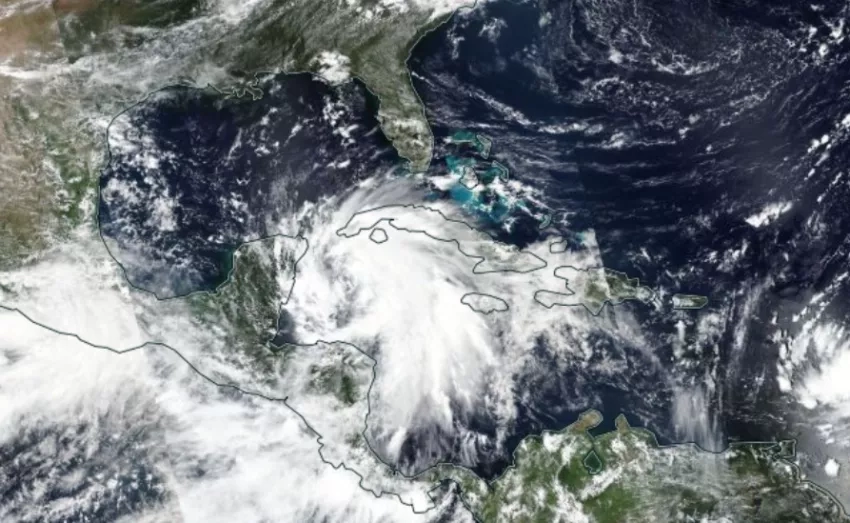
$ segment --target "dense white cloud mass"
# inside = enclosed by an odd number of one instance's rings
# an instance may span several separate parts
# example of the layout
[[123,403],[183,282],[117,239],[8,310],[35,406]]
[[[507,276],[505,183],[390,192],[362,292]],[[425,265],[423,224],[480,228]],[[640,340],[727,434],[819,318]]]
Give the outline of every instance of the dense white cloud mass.
[[[0,344],[3,356],[0,365],[0,428],[0,445],[23,445],[18,461],[44,464],[51,473],[38,476],[38,471],[20,471],[21,493],[0,503],[0,519],[15,520],[75,518],[92,511],[97,504],[130,504],[124,499],[143,496],[151,501],[137,504],[133,519],[156,521],[347,521],[422,521],[407,507],[390,498],[377,499],[359,487],[357,476],[343,469],[337,470],[320,461],[315,436],[293,412],[276,402],[228,392],[206,382],[170,350],[154,346],[119,355],[39,327],[16,312],[0,312]],[[54,489],[74,494],[68,497],[57,496]]]
[[[275,256],[290,252],[300,261],[276,279],[297,343],[270,369],[260,370],[251,354],[228,344],[228,325],[201,322],[196,302],[188,298],[161,300],[127,285],[121,269],[88,231],[45,256],[39,263],[0,275],[0,323],[3,445],[26,445],[34,463],[51,434],[74,432],[64,447],[85,449],[85,459],[70,462],[63,478],[22,480],[22,492],[1,509],[14,517],[22,510],[48,510],[68,516],[115,504],[114,515],[155,520],[242,521],[389,521],[422,520],[411,507],[435,517],[452,499],[431,499],[433,484],[397,477],[382,461],[403,466],[407,472],[421,471],[453,447],[455,459],[474,465],[478,450],[500,445],[516,415],[519,372],[533,361],[527,349],[541,337],[564,358],[588,358],[587,334],[600,328],[628,335],[628,315],[591,317],[583,307],[545,308],[534,300],[536,290],[565,290],[554,269],[560,266],[587,267],[599,264],[591,232],[583,250],[553,253],[547,242],[532,246],[523,254],[467,226],[450,206],[420,207],[401,203],[422,199],[408,180],[369,180],[347,194],[308,207],[279,225],[282,235],[272,246]],[[315,385],[315,369],[344,369],[354,392],[346,402]],[[460,300],[471,291],[499,297],[511,308],[507,314],[480,315]],[[115,455],[95,483],[77,465]],[[56,496],[54,490],[37,487],[45,481],[81,484],[72,496]],[[496,435],[479,432],[469,421],[481,413],[495,421]],[[369,239],[374,226],[386,231],[385,243]],[[362,432],[377,455],[357,442]]]
[[[321,340],[344,340],[358,346],[377,360],[377,376],[371,395],[368,437],[376,451],[387,461],[405,463],[409,472],[423,470],[450,447],[458,448],[466,464],[474,464],[478,448],[499,443],[516,416],[517,374],[533,359],[527,351],[542,338],[564,357],[589,357],[586,335],[601,328],[614,334],[628,328],[627,314],[619,324],[606,317],[594,318],[581,306],[548,309],[534,299],[537,290],[568,292],[565,281],[555,275],[555,268],[565,266],[584,268],[600,265],[592,233],[588,232],[583,250],[553,253],[548,241],[536,244],[521,252],[469,227],[462,214],[450,204],[406,205],[396,202],[421,201],[421,195],[407,194],[408,182],[375,184],[373,179],[337,204],[330,200],[311,213],[303,232],[312,246],[299,264],[298,281],[287,309],[293,317],[298,338],[306,344]],[[462,296],[474,292],[500,297],[510,307],[508,314],[484,316],[463,303]],[[497,421],[496,440],[470,428],[470,418],[480,412]],[[372,241],[370,231],[383,230],[388,240],[379,243]],[[281,226],[289,234],[297,230],[295,222]]]

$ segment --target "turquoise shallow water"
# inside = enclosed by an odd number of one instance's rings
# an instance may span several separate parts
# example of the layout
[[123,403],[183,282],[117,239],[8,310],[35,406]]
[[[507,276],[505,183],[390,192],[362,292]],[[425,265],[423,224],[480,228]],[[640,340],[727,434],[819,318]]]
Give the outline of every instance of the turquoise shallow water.
[[[567,249],[578,251],[590,243],[598,246],[598,262],[658,288],[679,289],[710,297],[706,308],[688,314],[633,307],[635,336],[629,339],[604,336],[589,341],[590,361],[561,363],[545,339],[530,347],[543,363],[521,380],[534,386],[518,407],[520,435],[565,425],[580,409],[595,405],[611,420],[620,410],[633,413],[666,442],[694,439],[714,449],[730,439],[758,440],[805,433],[806,421],[794,422],[795,398],[778,389],[776,374],[782,339],[797,334],[810,297],[822,294],[828,303],[820,320],[850,328],[847,271],[850,185],[846,176],[850,135],[841,124],[850,112],[850,41],[844,28],[850,8],[844,1],[806,2],[569,2],[545,0],[531,3],[489,2],[425,36],[410,58],[414,84],[425,105],[437,142],[436,158],[443,158],[447,171],[459,163],[448,157],[473,157],[484,166],[474,144],[477,134],[492,140],[488,159],[510,168],[511,183],[532,188],[534,198],[489,199],[485,191],[451,188],[450,197],[502,233],[500,238],[522,246],[542,238],[539,215],[549,211]],[[691,399],[675,402],[676,390],[698,395],[699,412],[686,412]],[[753,218],[778,205],[785,210],[763,223]],[[681,325],[684,329],[687,356],[675,349]],[[606,374],[593,370],[601,362],[620,370]],[[489,178],[484,167],[478,171],[480,182]],[[810,473],[822,475],[822,466],[813,465]]]

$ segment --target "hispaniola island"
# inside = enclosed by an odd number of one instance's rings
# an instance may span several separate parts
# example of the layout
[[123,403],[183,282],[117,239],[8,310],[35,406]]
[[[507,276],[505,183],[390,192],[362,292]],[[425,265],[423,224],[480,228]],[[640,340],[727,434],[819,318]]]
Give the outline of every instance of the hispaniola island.
[[843,0],[39,0],[0,0],[0,523],[850,523],[850,42],[850,3]]

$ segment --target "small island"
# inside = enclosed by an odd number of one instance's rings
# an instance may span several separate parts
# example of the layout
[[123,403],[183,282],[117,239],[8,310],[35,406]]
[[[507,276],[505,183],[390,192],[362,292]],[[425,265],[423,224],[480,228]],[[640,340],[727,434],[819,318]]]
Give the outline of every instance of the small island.
[[672,297],[672,305],[674,310],[702,309],[708,302],[708,298],[706,296],[686,294],[674,294]]
[[467,130],[459,130],[449,137],[447,141],[454,144],[467,144],[471,146],[485,159],[489,157],[492,144],[492,140],[488,137],[482,134],[477,134]]
[[370,240],[376,244],[380,244],[384,243],[388,240],[388,236],[385,230],[381,228],[376,228],[372,230],[369,236]]
[[495,296],[473,292],[464,295],[461,299],[461,303],[465,304],[475,311],[484,314],[489,314],[493,312],[506,312],[509,308],[508,303],[504,300]]

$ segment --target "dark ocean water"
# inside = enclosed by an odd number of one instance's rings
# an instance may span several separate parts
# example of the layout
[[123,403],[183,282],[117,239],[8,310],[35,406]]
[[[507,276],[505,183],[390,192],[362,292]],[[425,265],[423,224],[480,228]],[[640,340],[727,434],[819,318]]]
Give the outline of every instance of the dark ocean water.
[[[232,97],[214,90],[176,86],[158,92],[119,115],[110,127],[110,162],[100,181],[101,194],[99,216],[102,235],[115,242],[113,253],[123,265],[131,282],[165,297],[214,288],[226,279],[233,250],[243,242],[268,235],[270,225],[282,215],[324,195],[337,193],[361,179],[400,164],[397,154],[377,126],[377,101],[358,80],[335,89],[307,74],[264,76],[257,87],[264,93],[257,101],[248,96]],[[173,210],[170,224],[157,216],[158,201]],[[155,165],[143,159],[149,156],[156,160]]]
[[[619,412],[656,432],[662,442],[693,441],[717,449],[727,441],[797,437],[803,432],[792,401],[777,388],[778,338],[800,330],[793,320],[816,293],[828,293],[826,315],[842,323],[848,312],[847,283],[832,285],[848,268],[850,217],[847,207],[850,130],[841,131],[841,122],[850,112],[850,39],[833,35],[850,8],[843,3],[659,1],[548,1],[518,3],[502,0],[460,13],[416,45],[409,64],[437,141],[430,176],[444,175],[461,163],[474,161],[481,176],[502,165],[520,185],[505,188],[522,206],[490,205],[505,195],[487,194],[488,202],[471,202],[468,190],[434,191],[433,198],[451,198],[502,239],[522,246],[556,232],[578,250],[589,231],[594,231],[602,263],[656,288],[709,296],[709,306],[699,311],[672,312],[634,304],[621,306],[635,316],[652,350],[651,357],[632,341],[598,335],[590,364],[559,361],[543,341],[527,349],[537,356],[518,381],[529,393],[517,407],[520,417],[506,448],[481,457],[480,473],[491,476],[504,468],[510,449],[527,434],[564,427],[588,407],[602,410],[608,430]],[[283,75],[262,79],[263,98],[254,101],[186,87],[170,88],[125,112],[111,130],[134,148],[112,147],[111,162],[101,181],[100,224],[132,282],[166,297],[214,287],[223,280],[234,245],[267,234],[275,218],[321,196],[339,192],[360,178],[399,166],[399,159],[377,127],[376,101],[358,81],[333,89],[305,75]],[[445,140],[461,131],[483,134],[493,141],[489,156]],[[153,218],[150,200],[135,200],[134,191],[173,203],[173,223]],[[138,159],[147,150],[160,161],[151,171]],[[621,372],[605,372],[603,361],[615,361]],[[540,229],[542,216],[552,216],[552,227]],[[473,421],[486,433],[491,420]]]
[[[850,112],[850,38],[834,37],[838,21],[849,13],[845,3],[755,2],[542,1],[538,2],[491,2],[460,14],[419,42],[410,61],[415,86],[426,107],[438,144],[435,170],[458,150],[443,140],[462,128],[492,138],[491,158],[507,166],[514,178],[535,189],[541,212],[550,212],[559,233],[569,237],[589,228],[595,231],[604,265],[640,278],[648,285],[710,296],[706,310],[675,313],[632,307],[658,356],[681,387],[703,390],[706,407],[692,416],[703,419],[688,427],[676,421],[672,389],[667,391],[644,360],[623,341],[600,340],[599,349],[618,352],[636,371],[617,378],[596,376],[577,366],[552,379],[537,377],[535,399],[519,407],[522,416],[513,441],[544,428],[558,428],[574,419],[581,406],[601,408],[609,424],[620,411],[657,432],[663,442],[695,440],[708,447],[722,447],[725,441],[795,437],[803,430],[793,424],[788,400],[779,393],[775,374],[779,347],[771,336],[799,328],[789,321],[815,293],[823,292],[847,266],[850,226],[847,181],[839,178],[850,158],[847,133],[838,132],[842,118]],[[520,216],[521,225],[501,235],[521,245],[542,236],[533,219]],[[746,221],[777,201],[791,207],[758,228]],[[847,317],[847,292],[831,290],[829,314],[840,321]],[[676,330],[680,320],[686,327],[690,351],[674,357]],[[831,149],[810,151],[813,139],[831,135]],[[542,362],[548,355],[545,347],[537,348]]]
[[[22,430],[0,446],[0,497],[3,501],[4,521],[57,521],[56,507],[62,507],[68,521],[116,521],[167,501],[170,496],[167,486],[168,480],[157,468],[153,459],[162,453],[163,442],[151,437],[144,421],[132,427],[114,425],[114,420],[97,420],[101,423],[61,426],[37,424]],[[117,438],[114,434],[123,434],[124,438]]]

